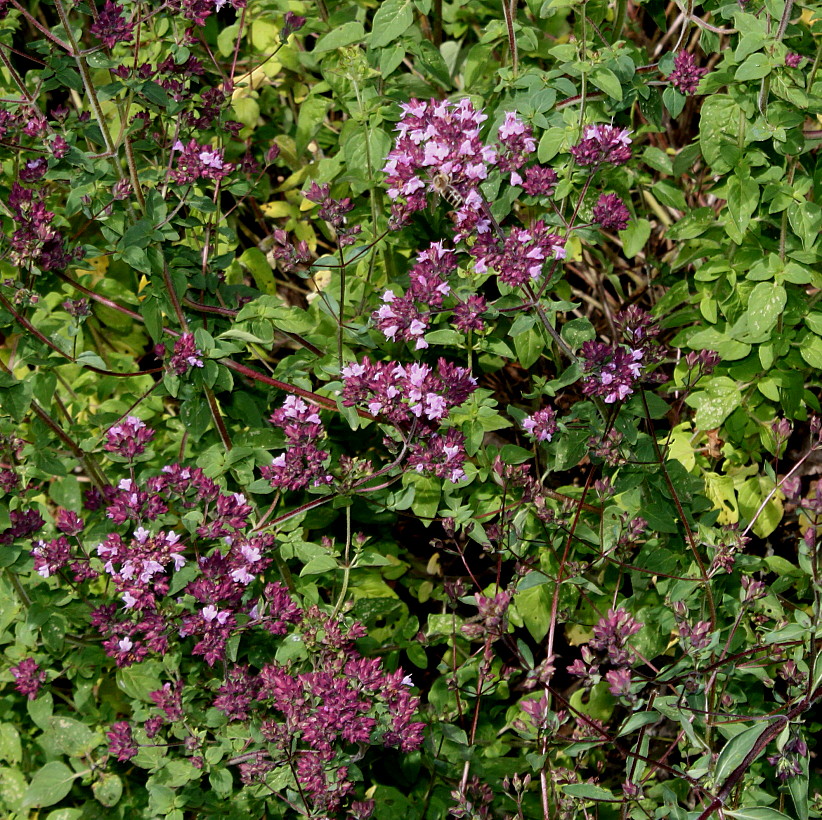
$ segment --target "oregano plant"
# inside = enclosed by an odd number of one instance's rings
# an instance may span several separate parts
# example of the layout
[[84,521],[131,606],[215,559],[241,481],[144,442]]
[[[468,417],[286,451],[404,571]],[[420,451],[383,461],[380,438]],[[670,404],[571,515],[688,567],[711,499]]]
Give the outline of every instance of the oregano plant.
[[820,380],[822,337],[817,149],[822,135],[818,4],[779,0],[704,3],[414,0],[161,0],[88,2],[0,0],[0,813],[10,818],[369,818],[778,820],[822,817],[822,780],[816,754],[822,684],[819,540],[822,523]]

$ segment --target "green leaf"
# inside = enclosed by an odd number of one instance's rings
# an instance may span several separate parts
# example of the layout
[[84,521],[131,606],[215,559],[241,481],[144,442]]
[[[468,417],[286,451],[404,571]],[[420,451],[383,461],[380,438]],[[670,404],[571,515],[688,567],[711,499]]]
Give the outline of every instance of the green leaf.
[[611,97],[619,101],[623,99],[622,85],[614,72],[607,68],[601,66],[597,66],[590,72],[589,76],[594,85],[595,85]]
[[[721,786],[725,781],[742,763],[751,751],[762,734],[770,728],[772,724],[770,721],[762,721],[744,730],[729,740],[719,754],[714,770],[714,782]],[[764,752],[764,746],[760,753]]]
[[788,781],[788,786],[793,802],[798,820],[808,820],[809,816],[808,793],[809,779],[806,773],[792,777]]
[[822,338],[814,334],[809,333],[800,341],[800,353],[803,359],[813,368],[822,369]]
[[793,230],[801,240],[806,251],[810,250],[817,241],[822,225],[822,208],[814,202],[804,200],[800,203],[794,202],[790,203],[787,210],[790,223]]
[[15,380],[11,385],[0,387],[0,406],[4,412],[11,416],[14,421],[18,422],[22,421],[28,411],[32,398],[32,392],[33,386],[30,379],[22,381]]
[[151,702],[150,693],[160,689],[162,685],[160,675],[162,667],[157,661],[150,660],[127,667],[118,669],[116,675],[118,687],[132,698],[147,702]]
[[644,247],[650,236],[651,225],[647,219],[642,218],[631,221],[626,229],[619,232],[619,236],[623,246],[623,253],[629,259],[634,258]]
[[587,783],[579,783],[577,784],[567,784],[562,786],[562,791],[570,796],[582,799],[586,799],[604,801],[616,801],[617,799],[611,791],[602,787]]
[[391,48],[382,50],[380,54],[379,72],[382,78],[386,78],[398,68],[405,56],[405,49],[403,45],[396,45]]
[[730,218],[725,224],[726,230],[730,238],[737,244],[741,244],[745,233],[758,204],[759,196],[759,186],[753,179],[742,179],[735,175],[728,179],[727,186],[727,207]]
[[514,345],[519,363],[526,369],[530,369],[536,362],[541,354],[544,347],[544,340],[540,333],[535,329],[530,329],[514,337]]
[[426,527],[437,514],[441,495],[441,482],[437,479],[417,474],[407,474],[409,482],[415,487],[415,493],[412,508],[413,512],[422,519],[422,522]]
[[732,166],[721,155],[721,150],[723,146],[736,141],[740,108],[728,95],[721,94],[708,97],[703,103],[700,114],[699,137],[700,148],[703,156],[715,173],[726,173]]
[[50,722],[50,729],[47,734],[50,741],[61,751],[70,757],[79,757],[88,753],[99,743],[100,737],[85,724],[75,719],[64,716],[53,716]]
[[323,574],[323,573],[335,571],[339,568],[337,561],[333,556],[325,554],[321,554],[310,559],[300,572],[300,576]]
[[219,798],[226,798],[231,796],[233,789],[233,777],[231,771],[226,767],[221,767],[211,771],[209,775],[209,782],[212,788]]
[[28,785],[27,780],[19,769],[2,766],[0,769],[0,806],[11,807],[17,807],[21,805],[24,796]]
[[48,763],[36,772],[30,783],[23,800],[23,808],[44,807],[54,805],[66,797],[71,790],[73,782],[82,773],[74,773],[66,764],[56,761]]
[[735,811],[725,810],[725,814],[731,817],[737,818],[739,820],[792,820],[789,816],[775,809],[768,807],[745,807]]
[[355,20],[344,24],[334,29],[320,38],[314,47],[313,54],[319,54],[347,46],[362,42],[365,37],[365,31],[363,25]]
[[771,73],[772,66],[765,54],[758,52],[747,57],[743,64],[738,67],[733,78],[738,81],[757,80],[761,79]]
[[92,786],[92,791],[94,796],[101,805],[108,807],[113,807],[118,803],[122,795],[123,789],[121,778],[115,774],[104,773]]
[[783,285],[769,282],[760,282],[754,288],[749,297],[747,313],[749,331],[756,336],[766,336],[775,328],[785,306],[787,299],[787,295]]
[[379,6],[374,16],[370,41],[370,47],[374,49],[381,48],[388,45],[402,35],[413,22],[413,6],[411,0],[385,0]]
[[681,113],[684,108],[686,97],[672,86],[667,86],[662,93],[662,100],[671,117],[675,119]]
[[516,609],[534,641],[538,642],[544,639],[550,627],[551,616],[552,594],[547,585],[542,584],[517,591],[514,600]]
[[686,399],[689,406],[697,408],[695,423],[698,428],[704,430],[716,429],[741,403],[741,392],[736,382],[728,377],[714,377],[705,386],[704,390],[696,392]]
[[[738,491],[739,512],[750,521],[757,513],[763,501],[771,492],[774,486],[773,480],[766,476],[752,476],[745,481]],[[778,491],[769,500],[759,514],[753,527],[754,534],[761,538],[765,538],[775,531],[784,516],[783,497]]]
[[22,759],[22,748],[20,736],[18,730],[10,723],[2,723],[0,726],[0,759],[4,760],[10,763],[19,763]]

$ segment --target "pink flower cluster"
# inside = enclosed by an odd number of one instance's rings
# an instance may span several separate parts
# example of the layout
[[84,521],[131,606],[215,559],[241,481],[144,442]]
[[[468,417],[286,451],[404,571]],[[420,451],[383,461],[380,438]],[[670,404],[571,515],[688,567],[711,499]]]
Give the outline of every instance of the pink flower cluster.
[[447,278],[457,267],[455,251],[443,247],[442,242],[435,242],[417,256],[417,262],[409,271],[410,285],[408,292],[400,298],[389,288],[382,296],[383,303],[372,316],[378,329],[390,340],[414,341],[416,350],[429,347],[423,336],[427,329],[430,314],[427,308],[439,308],[452,290]]
[[[400,225],[407,221],[411,214],[426,207],[428,193],[443,194],[458,203],[457,224],[465,221],[477,224],[476,210],[483,202],[477,186],[488,176],[488,166],[497,163],[497,151],[484,145],[480,137],[480,128],[487,116],[474,108],[469,99],[463,99],[456,103],[432,100],[428,102],[416,100],[401,105],[403,116],[396,128],[399,133],[394,149],[389,153],[383,171],[387,174],[388,196],[393,201],[392,212],[394,224]],[[487,230],[490,223],[483,217],[476,230]]]
[[579,166],[592,166],[597,167],[603,164],[621,165],[627,162],[631,156],[631,143],[630,132],[626,129],[620,129],[613,126],[601,124],[587,125],[583,132],[583,139],[569,150]]
[[193,333],[183,333],[177,340],[174,347],[173,354],[169,361],[168,366],[171,372],[180,376],[184,375],[194,367],[200,368],[204,367],[204,363],[202,359],[202,353],[196,346]]
[[466,458],[463,434],[451,428],[442,433],[438,429],[451,409],[463,403],[476,387],[476,381],[466,369],[451,364],[440,358],[436,371],[424,363],[415,363],[405,366],[395,362],[377,363],[364,359],[360,362],[343,367],[343,402],[345,406],[365,405],[372,414],[382,416],[397,427],[403,435],[409,434],[417,439],[410,447],[408,464],[420,473],[429,473],[455,483],[465,478],[464,465]]
[[271,423],[283,430],[286,438],[287,449],[273,460],[271,465],[260,468],[262,475],[277,489],[299,490],[311,484],[315,486],[331,483],[332,477],[324,471],[323,465],[328,458],[328,453],[317,446],[316,442],[325,435],[324,427],[315,408],[296,396],[288,396],[281,407],[274,412],[270,419]]
[[107,431],[104,449],[117,455],[131,460],[145,452],[145,446],[154,438],[154,431],[146,426],[145,422],[134,416],[128,416],[122,422],[112,427]]
[[[408,753],[420,747],[424,724],[414,720],[420,701],[410,693],[410,679],[400,670],[385,672],[379,659],[366,659],[355,650],[353,641],[366,635],[363,627],[355,622],[349,629],[314,606],[304,610],[295,604],[281,584],[269,584],[259,604],[251,612],[251,624],[262,625],[274,634],[286,635],[305,646],[309,660],[295,664],[263,663],[257,670],[249,664],[235,664],[226,670],[210,704],[232,721],[248,722],[259,740],[256,749],[242,757],[239,765],[242,783],[253,784],[278,767],[293,767],[301,790],[315,811],[333,815],[354,789],[348,775],[346,748],[353,744],[394,747]],[[179,738],[181,729],[187,733],[210,703],[202,701],[203,688],[198,688],[193,698],[201,700],[193,707],[183,702],[184,682],[178,679],[149,694],[157,711],[143,721],[147,737],[154,738],[166,727],[172,737]],[[110,753],[120,761],[128,761],[139,752],[130,722],[113,723],[108,734]],[[203,607],[202,618],[216,630],[232,621],[233,614],[212,604]]]
[[529,416],[522,422],[522,426],[526,433],[536,441],[541,442],[550,442],[557,429],[556,412],[550,407],[546,407]]
[[167,570],[172,564],[175,571],[185,566],[186,560],[182,553],[185,547],[177,533],[160,531],[155,536],[143,527],[137,527],[132,538],[126,541],[117,533],[110,534],[97,548],[97,554],[103,560],[105,572],[113,579],[115,588],[120,593],[126,609],[142,610],[155,607],[158,593],[162,594],[167,588]]
[[529,229],[512,228],[506,237],[500,238],[491,232],[480,235],[469,251],[475,259],[475,269],[477,273],[484,273],[491,269],[495,270],[504,284],[514,287],[521,286],[537,280],[542,274],[547,261],[565,258],[564,238],[550,232],[544,222],[537,219]]
[[609,345],[601,342],[589,341],[584,343],[582,350],[583,369],[586,374],[582,382],[582,392],[588,396],[600,396],[605,403],[613,403],[623,400],[633,393],[635,387],[643,372],[644,353],[642,349],[633,349],[620,345]]
[[401,365],[395,362],[371,362],[365,358],[360,362],[343,367],[343,402],[345,406],[365,405],[372,414],[382,416],[405,432],[414,427],[417,434],[434,433],[451,408],[463,403],[476,387],[476,382],[467,369],[453,365],[440,358],[436,370],[423,363]]
[[[611,609],[600,620],[594,628],[594,636],[581,651],[582,657],[568,667],[568,673],[581,678],[586,685],[592,685],[600,679],[599,665],[604,659],[615,668],[608,671],[604,676],[608,682],[610,693],[616,697],[630,696],[631,678],[630,664],[635,661],[635,654],[627,642],[630,637],[638,632],[643,627],[623,608]],[[592,650],[599,652],[601,659],[596,656]]]
[[171,177],[177,184],[189,184],[201,179],[216,181],[222,180],[234,171],[234,164],[224,162],[222,149],[201,145],[192,139],[185,145],[179,140],[173,145],[173,150],[178,153],[176,170],[171,172]]

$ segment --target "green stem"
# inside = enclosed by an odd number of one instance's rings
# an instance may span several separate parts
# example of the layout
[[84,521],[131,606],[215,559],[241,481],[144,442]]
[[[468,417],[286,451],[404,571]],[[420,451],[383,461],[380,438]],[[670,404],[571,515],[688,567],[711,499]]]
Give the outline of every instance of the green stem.
[[350,553],[352,537],[351,528],[351,505],[345,506],[346,516],[346,535],[343,570],[343,581],[341,590],[331,618],[336,618],[345,602],[350,578]]
[[612,30],[611,43],[612,44],[618,40],[622,32],[625,22],[627,14],[627,0],[617,0],[614,23]]
[[108,126],[101,108],[85,57],[81,54],[71,28],[62,0],[55,0],[55,6],[59,17],[65,31],[71,47],[71,55],[74,59],[82,78],[89,102],[99,126],[108,153],[116,159],[116,148],[111,136]]
[[510,54],[511,54],[512,68],[513,75],[516,77],[518,70],[518,48],[514,28],[514,23],[516,12],[517,0],[502,0],[503,11],[507,30]]

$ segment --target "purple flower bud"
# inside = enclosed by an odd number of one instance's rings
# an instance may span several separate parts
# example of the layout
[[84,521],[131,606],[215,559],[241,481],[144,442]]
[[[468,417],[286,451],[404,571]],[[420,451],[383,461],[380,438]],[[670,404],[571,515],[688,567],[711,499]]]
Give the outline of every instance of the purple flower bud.
[[620,231],[626,229],[631,219],[630,213],[621,199],[613,194],[602,194],[593,209],[593,219],[602,229]]
[[685,95],[692,95],[696,92],[699,82],[703,76],[708,73],[708,68],[699,68],[693,55],[685,51],[676,53],[674,60],[674,69],[668,78],[672,86]]

